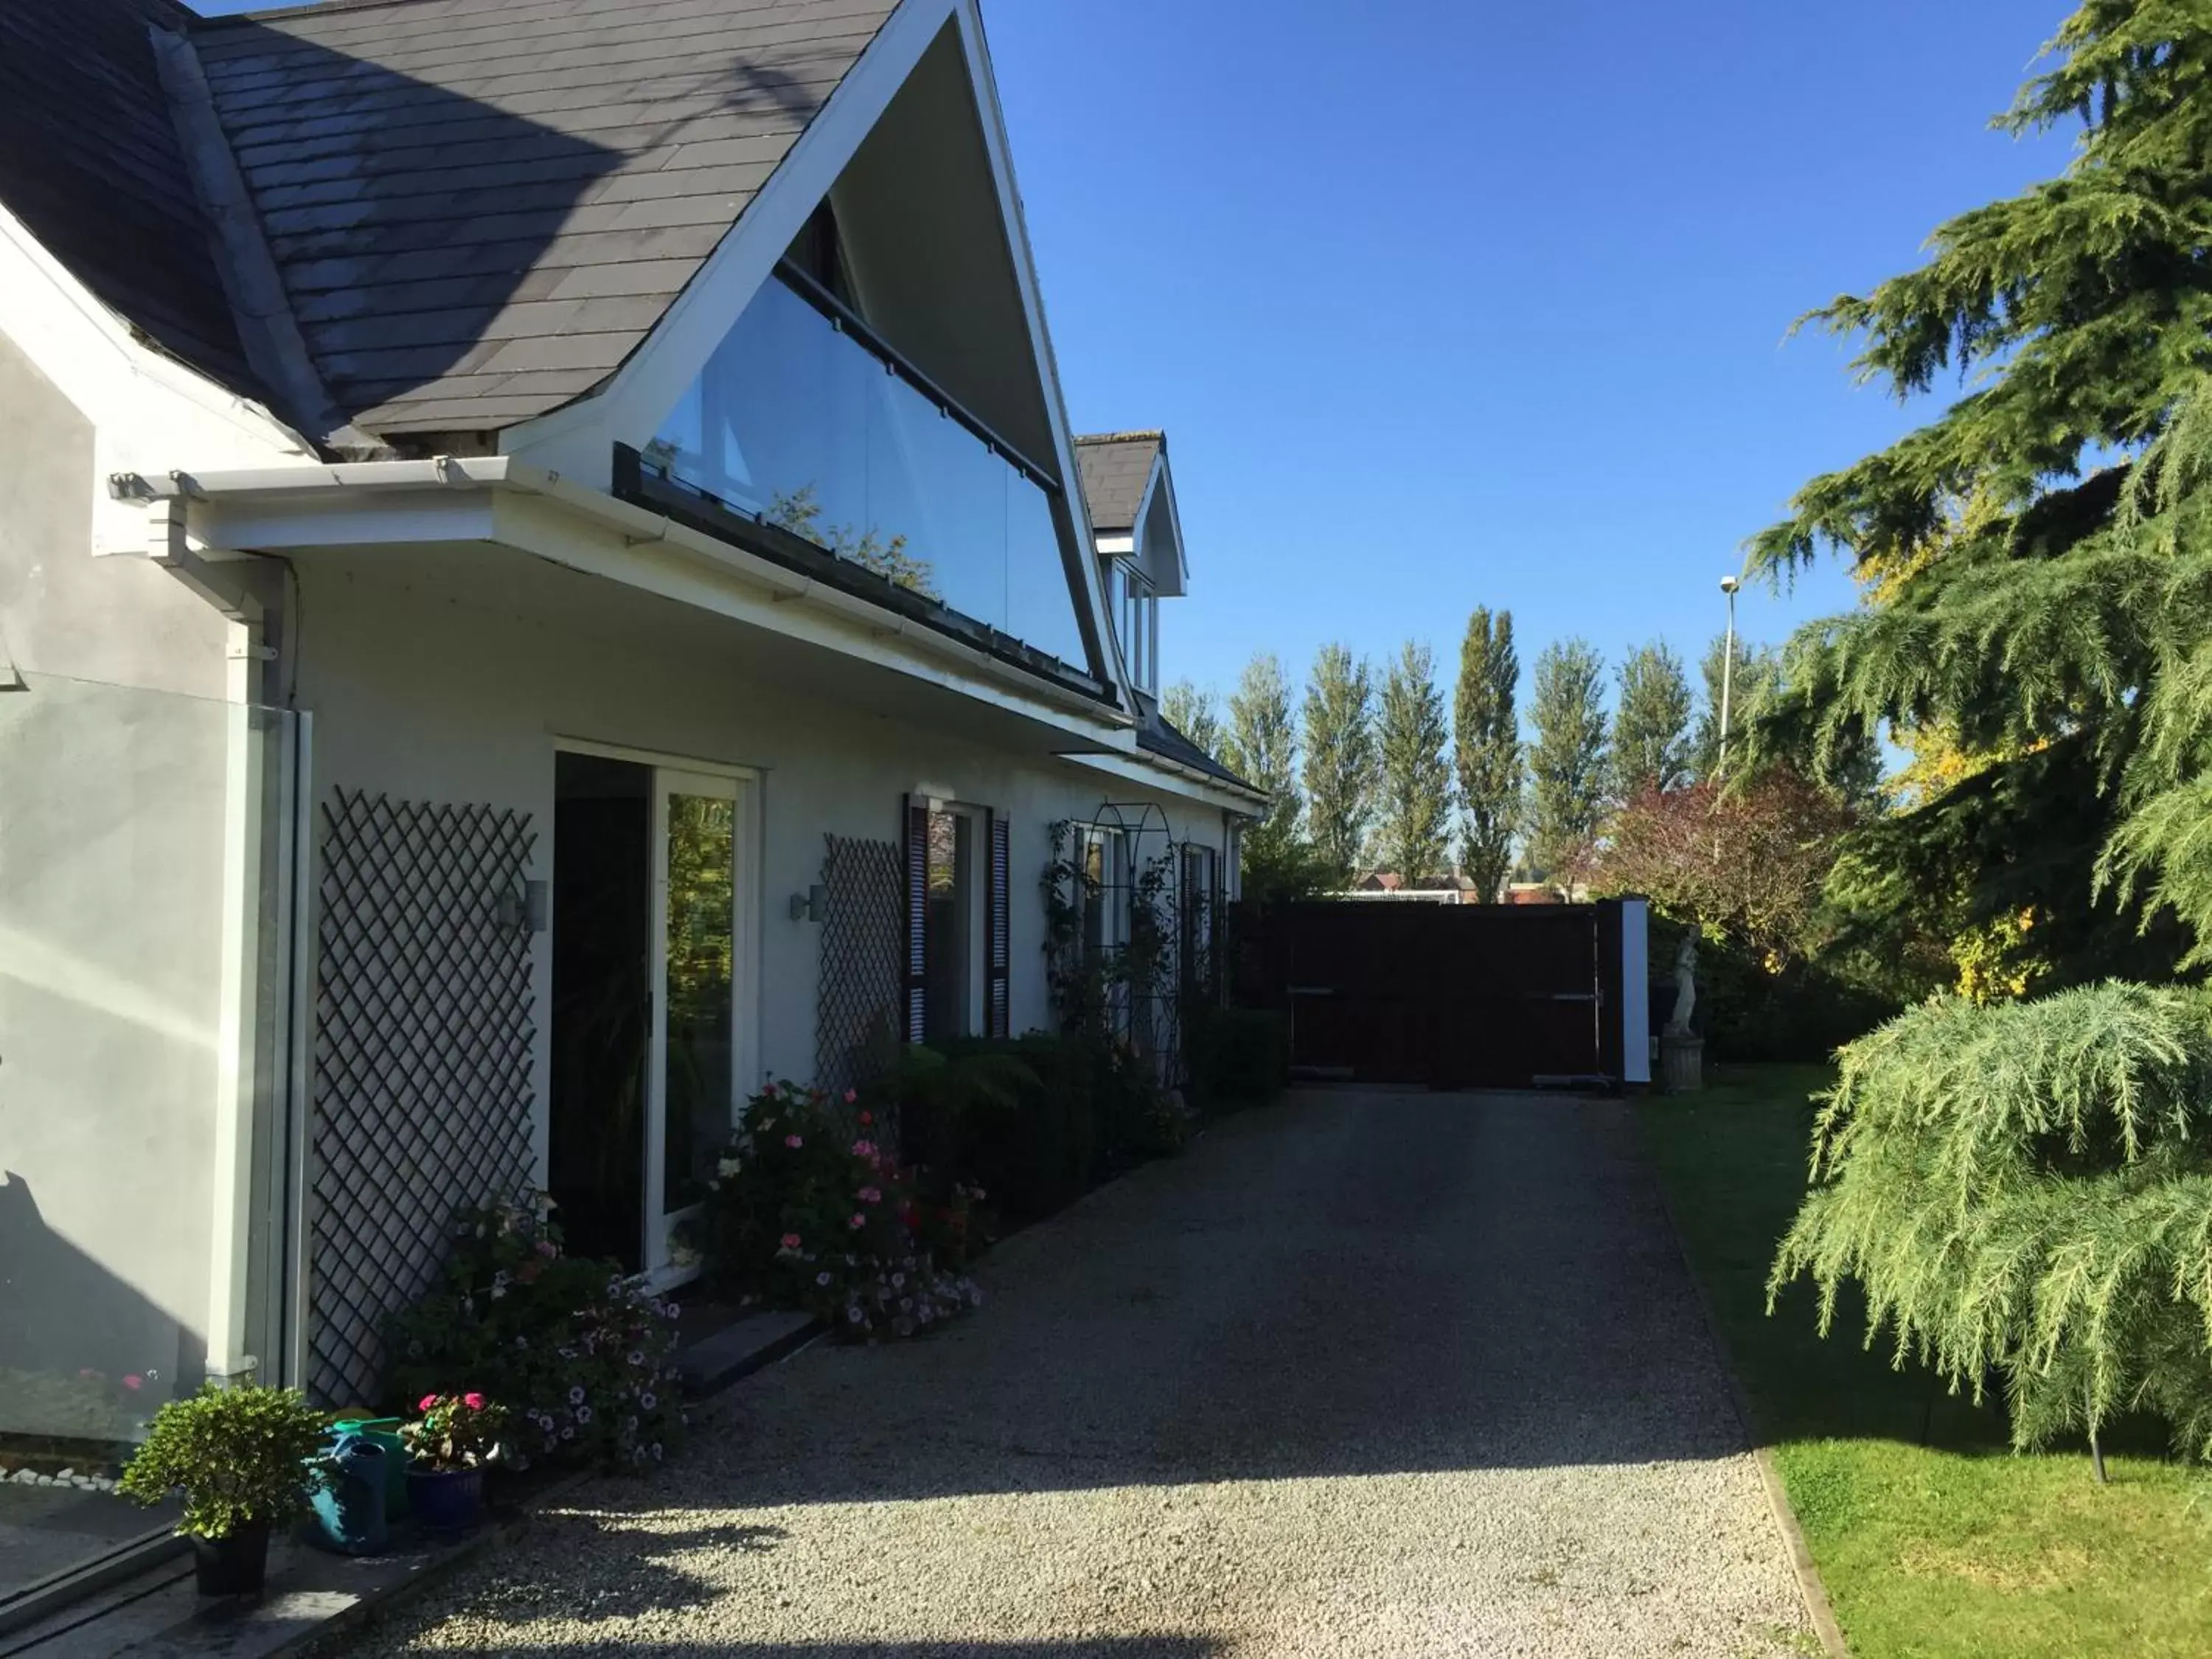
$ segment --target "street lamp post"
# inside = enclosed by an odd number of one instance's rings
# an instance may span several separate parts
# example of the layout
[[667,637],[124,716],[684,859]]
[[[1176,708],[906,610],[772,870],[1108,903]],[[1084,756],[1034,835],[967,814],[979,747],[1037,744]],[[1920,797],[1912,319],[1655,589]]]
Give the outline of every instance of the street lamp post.
[[1740,579],[1733,575],[1722,578],[1720,585],[1727,601],[1727,625],[1724,647],[1723,669],[1716,771],[1716,779],[1724,778],[1728,738],[1730,725],[1734,651],[1735,635],[1735,597],[1740,586]]

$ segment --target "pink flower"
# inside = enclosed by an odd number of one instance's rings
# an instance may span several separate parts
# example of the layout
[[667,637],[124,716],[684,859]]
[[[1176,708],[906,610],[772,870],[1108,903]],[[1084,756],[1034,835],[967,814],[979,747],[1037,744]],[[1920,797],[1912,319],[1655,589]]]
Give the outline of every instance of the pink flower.
[[849,1104],[857,1102],[857,1090],[849,1087],[844,1093],[844,1101]]
[[866,1111],[863,1111],[859,1114],[858,1121],[864,1126],[871,1125],[872,1121],[872,1115]]
[[438,1404],[438,1396],[434,1394],[423,1396],[418,1403],[418,1412],[428,1413]]
[[800,1236],[794,1232],[784,1234],[781,1241],[781,1248],[787,1250],[795,1251],[801,1248],[802,1241]]
[[135,1392],[143,1389],[144,1378],[137,1374],[128,1374],[121,1378],[122,1385],[125,1389]]
[[550,1261],[558,1255],[558,1246],[550,1239],[541,1239],[537,1242],[535,1247],[538,1255]]
[[864,1214],[855,1212],[850,1218],[848,1225],[854,1230],[859,1230],[866,1225],[866,1218]]
[[797,1150],[803,1146],[803,1137],[796,1133],[786,1136],[784,1143],[787,1148]]
[[486,1403],[484,1397],[480,1392],[468,1392],[462,1396],[464,1405],[468,1408],[473,1410],[483,1410]]
[[874,1204],[881,1201],[882,1194],[880,1189],[873,1186],[860,1188],[858,1196],[864,1203]]
[[854,1156],[863,1158],[873,1158],[876,1149],[872,1142],[864,1139],[854,1142],[852,1150]]

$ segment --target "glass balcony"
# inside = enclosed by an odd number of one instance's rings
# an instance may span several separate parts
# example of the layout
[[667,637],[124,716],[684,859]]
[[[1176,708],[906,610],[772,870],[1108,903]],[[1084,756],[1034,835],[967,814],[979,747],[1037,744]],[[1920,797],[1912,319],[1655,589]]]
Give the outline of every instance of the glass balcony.
[[898,585],[1080,669],[1089,670],[1046,486],[980,435],[962,415],[924,390],[787,281],[767,282],[642,454],[645,464],[673,479],[786,530]]

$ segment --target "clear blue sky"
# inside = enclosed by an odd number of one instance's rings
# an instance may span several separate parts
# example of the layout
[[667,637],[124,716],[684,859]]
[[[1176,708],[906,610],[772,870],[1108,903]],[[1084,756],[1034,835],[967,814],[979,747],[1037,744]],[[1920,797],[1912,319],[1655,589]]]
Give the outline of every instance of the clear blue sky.
[[[1644,1],[1284,0],[985,0],[986,16],[1066,397],[1079,430],[1160,425],[1170,432],[1193,571],[1191,595],[1164,608],[1164,669],[1225,690],[1253,651],[1275,650],[1298,679],[1316,646],[1334,639],[1379,656],[1410,636],[1430,641],[1448,675],[1471,606],[1510,608],[1527,663],[1547,640],[1579,632],[1613,659],[1658,635],[1692,660],[1723,620],[1717,580],[1806,477],[1856,459],[1925,416],[1851,383],[1836,342],[1784,333],[1804,309],[1911,265],[1937,222],[2063,166],[2070,136],[2022,145],[1987,130],[2067,9],[2066,0],[1718,0],[1667,8]],[[1754,641],[1851,603],[1849,579],[1831,564],[1782,596],[1747,591],[1740,621]]]

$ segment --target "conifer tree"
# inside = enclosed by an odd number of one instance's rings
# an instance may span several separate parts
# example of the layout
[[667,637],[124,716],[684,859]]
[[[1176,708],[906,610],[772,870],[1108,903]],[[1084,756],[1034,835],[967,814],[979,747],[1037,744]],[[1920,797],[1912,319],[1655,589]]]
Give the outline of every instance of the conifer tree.
[[[1753,539],[1753,565],[1778,574],[1836,549],[1875,582],[1873,604],[1800,633],[1785,652],[1783,689],[1753,738],[1825,760],[1888,722],[1938,728],[1981,764],[1885,826],[1884,870],[1911,863],[1917,879],[1889,884],[1888,900],[1909,907],[1920,891],[1951,895],[1969,921],[2027,918],[2051,986],[2129,968],[2155,971],[2212,939],[2212,840],[2197,832],[2212,807],[2212,292],[2203,255],[2212,203],[2212,14],[2199,0],[2087,0],[2061,26],[2047,72],[2029,83],[2002,125],[2017,134],[2080,120],[2086,129],[2064,175],[1957,217],[1936,230],[1925,265],[1814,313],[1818,325],[1859,338],[1858,371],[1907,395],[1955,376],[1973,386],[1942,415],[1877,454],[1806,485],[1785,520]],[[2164,908],[2185,927],[2136,948],[2137,924]],[[1882,885],[1868,882],[1861,896],[1878,915]]]
[[1325,645],[1316,657],[1304,703],[1304,769],[1310,840],[1317,857],[1334,883],[1345,884],[1353,874],[1364,851],[1366,830],[1375,811],[1376,765],[1373,684],[1370,668],[1340,644]]
[[1434,679],[1433,657],[1429,647],[1407,641],[1389,666],[1379,700],[1376,725],[1377,775],[1375,863],[1379,869],[1396,872],[1408,885],[1440,873],[1449,860],[1452,793],[1451,769],[1446,751],[1449,736],[1443,696]]
[[1530,714],[1534,735],[1529,748],[1529,855],[1536,869],[1550,880],[1559,881],[1589,848],[1602,821],[1606,800],[1607,720],[1603,704],[1603,659],[1588,641],[1574,639],[1547,646],[1536,659]]
[[1453,720],[1456,769],[1462,817],[1462,862],[1481,902],[1490,902],[1498,897],[1510,872],[1513,837],[1520,820],[1523,771],[1522,747],[1516,703],[1519,671],[1510,611],[1478,608],[1471,615],[1463,643]]
[[1634,651],[1618,670],[1619,693],[1613,738],[1613,792],[1616,800],[1630,801],[1646,793],[1674,790],[1690,781],[1690,729],[1692,698],[1681,660],[1663,641],[1654,641]]

